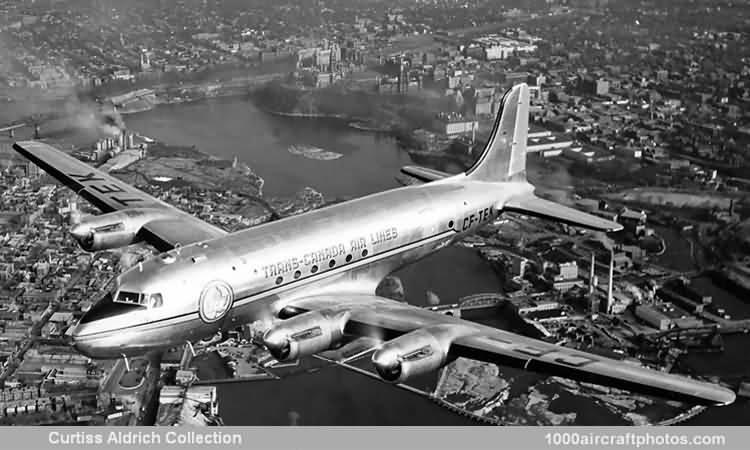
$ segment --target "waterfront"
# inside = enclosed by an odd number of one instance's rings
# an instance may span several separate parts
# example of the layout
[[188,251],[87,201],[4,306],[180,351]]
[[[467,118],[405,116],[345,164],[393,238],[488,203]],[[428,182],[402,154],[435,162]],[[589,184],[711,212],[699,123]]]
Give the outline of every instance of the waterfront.
[[[412,163],[408,154],[398,148],[395,139],[380,134],[358,131],[349,127],[345,122],[334,119],[310,119],[276,116],[262,111],[248,100],[240,97],[225,97],[171,105],[161,105],[150,111],[125,116],[127,127],[149,137],[171,144],[193,146],[205,153],[230,160],[236,156],[265,179],[264,194],[272,196],[288,196],[307,186],[313,187],[330,199],[341,197],[358,197],[397,186],[395,178],[401,166]],[[341,158],[327,161],[303,158],[290,153],[288,149],[293,145],[315,146],[331,152],[343,154]]]

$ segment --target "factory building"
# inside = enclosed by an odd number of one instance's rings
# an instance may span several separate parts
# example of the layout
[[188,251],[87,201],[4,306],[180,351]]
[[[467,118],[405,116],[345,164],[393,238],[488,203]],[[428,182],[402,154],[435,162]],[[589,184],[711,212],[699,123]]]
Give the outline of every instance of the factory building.
[[478,59],[483,59],[487,61],[500,60],[506,59],[511,56],[517,53],[530,53],[536,51],[537,45],[493,34],[474,39],[471,43],[464,51],[466,55]]
[[650,305],[638,305],[635,309],[635,316],[647,324],[661,331],[665,331],[671,328],[672,324],[671,320],[668,316],[658,309]]
[[674,328],[686,329],[700,327],[704,325],[701,320],[690,315],[669,302],[649,305],[638,305],[635,309],[635,315],[640,319],[646,323],[661,331],[668,330]]
[[579,271],[576,261],[569,261],[557,265],[558,274],[553,277],[553,289],[562,292],[566,292],[575,287],[583,287],[584,283],[583,279],[579,278]]

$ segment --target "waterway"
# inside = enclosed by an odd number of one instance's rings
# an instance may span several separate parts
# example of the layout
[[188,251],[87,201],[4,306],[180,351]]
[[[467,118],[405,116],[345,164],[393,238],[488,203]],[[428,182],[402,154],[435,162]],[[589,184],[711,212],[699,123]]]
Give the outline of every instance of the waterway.
[[[150,111],[125,116],[126,126],[144,135],[167,143],[188,146],[194,145],[203,152],[230,160],[236,156],[265,179],[264,194],[274,196],[288,196],[309,185],[329,198],[361,196],[394,187],[400,167],[410,163],[409,155],[398,148],[395,140],[382,134],[361,132],[350,128],[345,121],[296,118],[275,116],[261,110],[251,102],[241,97],[226,97],[172,105],[162,105]],[[345,155],[339,159],[325,161],[304,158],[287,151],[291,145],[308,145]]]
[[[237,156],[266,180],[264,190],[267,195],[289,195],[307,185],[324,193],[327,198],[352,198],[398,186],[394,177],[402,165],[411,163],[409,156],[390,138],[376,134],[357,131],[336,120],[315,120],[272,116],[243,98],[223,98],[176,105],[160,106],[151,111],[125,116],[128,128],[150,137],[172,144],[193,145],[205,153],[228,159]],[[222,384],[217,387],[222,417],[227,425],[280,425],[294,422],[304,425],[470,425],[473,421],[448,411],[421,397],[359,374],[328,366],[307,376],[293,376],[286,379]],[[492,270],[471,248],[449,248],[400,271],[409,302],[418,305],[426,303],[426,290],[434,291],[444,303],[452,303],[463,296],[483,292],[497,292],[501,285]],[[725,354],[693,355],[685,364],[701,373],[735,373],[750,368],[750,352],[745,351],[748,336],[727,336]],[[749,424],[750,402],[742,400],[729,407],[712,408],[688,423],[697,425]],[[342,158],[330,161],[315,161],[288,153],[289,145],[311,145],[342,154]],[[684,249],[680,248],[676,256],[660,258],[659,264],[676,266],[680,270],[688,270]],[[743,304],[732,301],[732,312],[738,316],[750,316],[750,311],[742,311]],[[715,301],[722,303],[723,299],[714,294]],[[575,410],[576,405],[569,405],[568,410]]]

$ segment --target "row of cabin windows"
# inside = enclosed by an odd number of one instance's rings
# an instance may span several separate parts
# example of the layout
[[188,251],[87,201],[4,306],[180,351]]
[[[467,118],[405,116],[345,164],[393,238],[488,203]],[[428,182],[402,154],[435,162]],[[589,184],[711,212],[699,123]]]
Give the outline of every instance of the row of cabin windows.
[[[317,273],[318,269],[318,265],[312,265],[310,272],[313,274]],[[284,280],[282,276],[276,277],[276,284],[278,285],[282,284]],[[301,271],[297,270],[293,276],[295,280],[301,277]],[[347,263],[351,262],[353,258],[352,254],[348,254],[345,259]],[[333,258],[329,263],[329,267],[332,268],[336,265],[336,262]],[[448,223],[448,228],[451,229],[454,225],[454,221],[450,220]],[[368,250],[364,249],[361,254],[365,258],[368,254]]]
[[[313,265],[310,270],[310,274],[314,274],[318,272],[319,268],[317,265]],[[293,275],[293,278],[296,279],[300,278],[302,274],[300,270],[296,270]],[[277,286],[283,283],[284,279],[282,276],[278,276],[275,282]],[[331,259],[329,262],[329,268],[335,267],[336,263],[336,259]],[[353,256],[350,254],[348,254],[345,259],[347,263],[353,261]],[[363,258],[368,255],[368,251],[369,250],[365,249],[360,253]]]

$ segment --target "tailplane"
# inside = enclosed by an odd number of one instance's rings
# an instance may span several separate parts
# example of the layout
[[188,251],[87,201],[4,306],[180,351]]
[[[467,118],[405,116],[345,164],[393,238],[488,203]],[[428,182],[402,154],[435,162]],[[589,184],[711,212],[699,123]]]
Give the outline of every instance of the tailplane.
[[526,159],[528,128],[529,104],[529,87],[523,83],[512,87],[504,96],[502,102],[502,109],[497,118],[486,146],[476,163],[466,172],[467,177],[472,180],[493,182],[526,181]]

